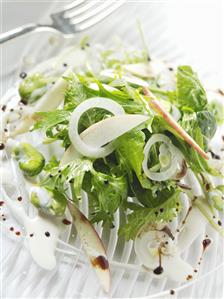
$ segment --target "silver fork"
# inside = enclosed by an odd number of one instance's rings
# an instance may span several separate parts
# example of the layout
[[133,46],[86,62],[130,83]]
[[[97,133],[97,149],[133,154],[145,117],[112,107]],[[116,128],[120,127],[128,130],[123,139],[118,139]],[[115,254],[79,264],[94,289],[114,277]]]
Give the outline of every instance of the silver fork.
[[122,5],[126,0],[93,0],[89,1],[83,0],[77,0],[67,5],[61,10],[57,12],[50,15],[52,20],[52,24],[48,24],[46,25],[42,24],[30,23],[9,31],[5,33],[0,34],[0,44],[1,44],[14,38],[28,33],[34,31],[43,30],[62,33],[66,37],[71,37],[74,33],[82,31],[89,28],[98,23],[102,20],[108,16]]

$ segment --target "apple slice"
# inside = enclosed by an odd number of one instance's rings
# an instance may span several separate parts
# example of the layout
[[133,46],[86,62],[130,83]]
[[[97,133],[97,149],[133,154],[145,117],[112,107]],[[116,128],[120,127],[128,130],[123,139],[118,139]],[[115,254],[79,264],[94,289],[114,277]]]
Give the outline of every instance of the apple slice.
[[86,253],[90,260],[91,264],[93,267],[104,290],[108,293],[110,288],[110,276],[109,263],[107,258],[105,249],[101,240],[93,226],[81,211],[76,207],[74,205],[69,199],[67,205],[70,212],[72,216],[74,225],[75,225],[78,235],[80,238],[83,247]]
[[183,129],[173,118],[162,106],[160,103],[150,90],[146,88],[143,88],[143,91],[144,95],[145,95],[151,99],[148,102],[150,107],[155,111],[161,115],[164,119],[187,143],[197,151],[199,155],[200,155],[207,160],[209,159],[209,157],[201,148],[189,134],[185,131]]

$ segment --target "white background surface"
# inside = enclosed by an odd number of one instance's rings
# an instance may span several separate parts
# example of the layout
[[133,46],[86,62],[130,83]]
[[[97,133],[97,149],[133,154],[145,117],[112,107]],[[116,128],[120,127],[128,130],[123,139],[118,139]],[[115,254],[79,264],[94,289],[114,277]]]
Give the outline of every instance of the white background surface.
[[[135,12],[141,20],[146,36],[150,52],[155,55],[176,62],[186,63],[191,62],[199,72],[203,74],[203,78],[215,87],[224,87],[224,9],[222,0],[212,0],[164,1],[130,1],[113,17],[103,22],[104,26],[94,27],[90,32],[94,39],[103,41],[108,39],[108,32],[110,32],[110,36],[120,34],[128,39],[131,43],[135,43],[138,36],[134,29],[135,25]],[[47,17],[48,11],[52,6],[61,6],[65,0],[58,3],[54,1],[13,1],[7,0],[1,2],[1,15],[2,31],[5,31],[28,22],[49,21]],[[41,42],[46,35],[45,33],[35,33],[31,36],[26,36],[11,42],[1,47],[2,56],[1,67],[1,77],[0,79],[2,83],[1,94],[10,86],[12,81],[9,79],[18,77],[18,68],[23,58],[24,49],[28,48],[31,42],[38,38]],[[212,275],[205,280],[211,283],[203,283],[196,287],[189,286],[183,294],[184,297],[191,298],[195,297],[200,298],[196,290],[203,286],[204,290],[204,298],[208,297],[213,298],[222,298],[223,294],[222,280],[223,276],[222,270],[219,270],[216,275]],[[156,19],[150,22],[150,18]],[[40,52],[40,56],[44,55]]]

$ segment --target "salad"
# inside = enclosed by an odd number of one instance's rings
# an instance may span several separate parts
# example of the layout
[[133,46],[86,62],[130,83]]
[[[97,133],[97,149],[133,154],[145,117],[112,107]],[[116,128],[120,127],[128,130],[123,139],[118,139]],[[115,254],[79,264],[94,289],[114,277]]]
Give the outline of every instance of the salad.
[[[118,209],[122,219],[118,233],[119,237],[134,241],[135,252],[144,271],[149,271],[156,277],[167,277],[172,280],[182,282],[193,279],[198,271],[183,259],[181,254],[203,233],[204,227],[208,224],[222,236],[224,235],[221,219],[224,195],[222,153],[212,149],[210,145],[212,139],[223,122],[223,105],[214,99],[223,98],[223,91],[206,91],[194,70],[189,65],[183,65],[173,68],[167,63],[150,57],[146,48],[139,50],[123,45],[106,48],[101,45],[90,45],[86,37],[79,44],[66,49],[57,56],[40,64],[29,73],[21,72],[17,92],[2,104],[1,156],[2,162],[2,207],[8,209],[11,214],[24,228],[24,234],[31,254],[36,263],[49,271],[55,267],[57,245],[65,229],[73,224],[81,241],[84,250],[99,278],[104,290],[108,292],[110,287],[110,267],[105,248],[94,227],[95,222],[113,231],[115,214]],[[35,208],[36,216],[30,217],[21,203],[26,200]],[[88,215],[84,215],[79,207],[85,195],[88,199]],[[212,242],[208,235],[202,242],[203,252]],[[24,190],[25,198],[16,191],[17,182]],[[172,223],[179,220],[178,229],[173,230]],[[187,211],[183,216],[183,208],[188,205]],[[8,169],[12,166],[14,174]]]

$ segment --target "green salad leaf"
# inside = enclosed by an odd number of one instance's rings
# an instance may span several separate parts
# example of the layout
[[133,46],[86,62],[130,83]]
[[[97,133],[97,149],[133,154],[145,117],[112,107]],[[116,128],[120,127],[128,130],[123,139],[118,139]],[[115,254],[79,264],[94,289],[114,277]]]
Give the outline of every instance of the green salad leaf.
[[70,117],[70,112],[65,110],[54,110],[56,111],[43,112],[39,112],[35,113],[34,117],[36,121],[32,129],[32,130],[43,129],[47,130],[52,127],[54,127],[59,124],[63,123],[67,123],[68,125],[69,115]]
[[215,119],[217,124],[220,125],[222,125],[224,122],[224,105],[220,103],[215,100],[214,100],[210,102],[208,106],[208,109]]
[[144,225],[149,224],[153,224],[158,223],[161,221],[165,222],[165,223],[170,221],[177,216],[177,214],[181,209],[181,202],[179,197],[180,193],[180,190],[176,190],[165,202],[163,202],[154,208],[148,207],[149,208],[143,207],[136,207],[127,217],[127,222],[124,226],[120,227],[119,234],[125,236],[126,240],[134,239],[139,231]]
[[142,164],[144,157],[143,148],[144,150],[145,142],[145,136],[143,132],[142,131],[132,130],[132,131],[125,134],[120,137],[115,141],[116,149],[118,153],[125,162],[126,166],[127,167],[128,167],[135,172],[139,179],[142,174]]
[[192,69],[190,66],[179,66],[177,70],[177,99],[179,106],[181,110],[194,111],[200,111],[204,109],[206,107],[207,103],[207,98],[206,93],[202,85],[199,80],[197,75]]
[[[215,169],[189,145],[165,119],[150,108],[147,97],[143,93],[142,87],[135,83],[128,83],[126,79],[130,75],[123,66],[132,63],[146,66],[151,63],[146,46],[142,51],[128,50],[124,48],[118,56],[115,48],[99,52],[98,59],[99,68],[92,70],[91,65],[81,72],[71,72],[62,78],[67,81],[67,88],[64,94],[64,102],[56,111],[38,112],[31,117],[36,121],[32,130],[44,130],[46,137],[44,144],[60,140],[66,150],[71,143],[68,133],[69,121],[72,113],[80,103],[93,97],[108,98],[121,105],[127,114],[138,114],[147,115],[149,120],[142,125],[127,132],[112,142],[114,149],[112,153],[106,157],[97,159],[84,157],[72,160],[66,165],[60,166],[60,162],[54,155],[44,167],[38,177],[40,181],[39,185],[50,193],[53,199],[52,203],[48,210],[55,215],[62,216],[65,210],[67,201],[71,196],[76,205],[81,198],[82,190],[87,192],[90,218],[92,222],[100,222],[112,228],[114,220],[114,213],[119,209],[127,219],[126,223],[121,225],[119,233],[127,239],[134,239],[141,228],[147,224],[166,223],[175,218],[182,208],[180,197],[181,189],[174,175],[165,181],[155,181],[147,177],[142,168],[145,146],[150,137],[157,133],[167,136],[183,155],[187,165],[197,176],[203,172],[214,176],[221,176],[220,172]],[[179,66],[176,73],[176,86],[167,91],[159,84],[160,76],[149,77],[144,78],[149,90],[156,96],[167,112],[173,113],[176,107],[180,112],[178,116],[178,123],[195,141],[204,151],[208,150],[209,141],[215,134],[217,127],[223,120],[221,107],[214,103],[208,104],[206,93],[197,75],[190,66]],[[52,79],[36,74],[21,83],[20,88],[20,93],[23,98],[28,100],[47,88]],[[161,143],[157,142],[151,146],[148,158],[148,166],[151,171],[158,171],[169,166],[171,152],[163,148],[164,155],[160,154]],[[93,108],[85,112],[80,117],[78,127],[79,134],[94,124],[111,116],[111,113],[103,109]],[[222,196],[220,194],[224,191],[217,187],[210,197],[205,194],[204,199],[211,203],[210,209],[216,208],[221,211]],[[102,75],[102,71],[109,68],[116,75],[110,78]],[[89,46],[88,41],[85,37],[80,44],[84,52]],[[38,207],[38,199],[33,196],[32,201]],[[174,79],[174,71],[171,79]]]

